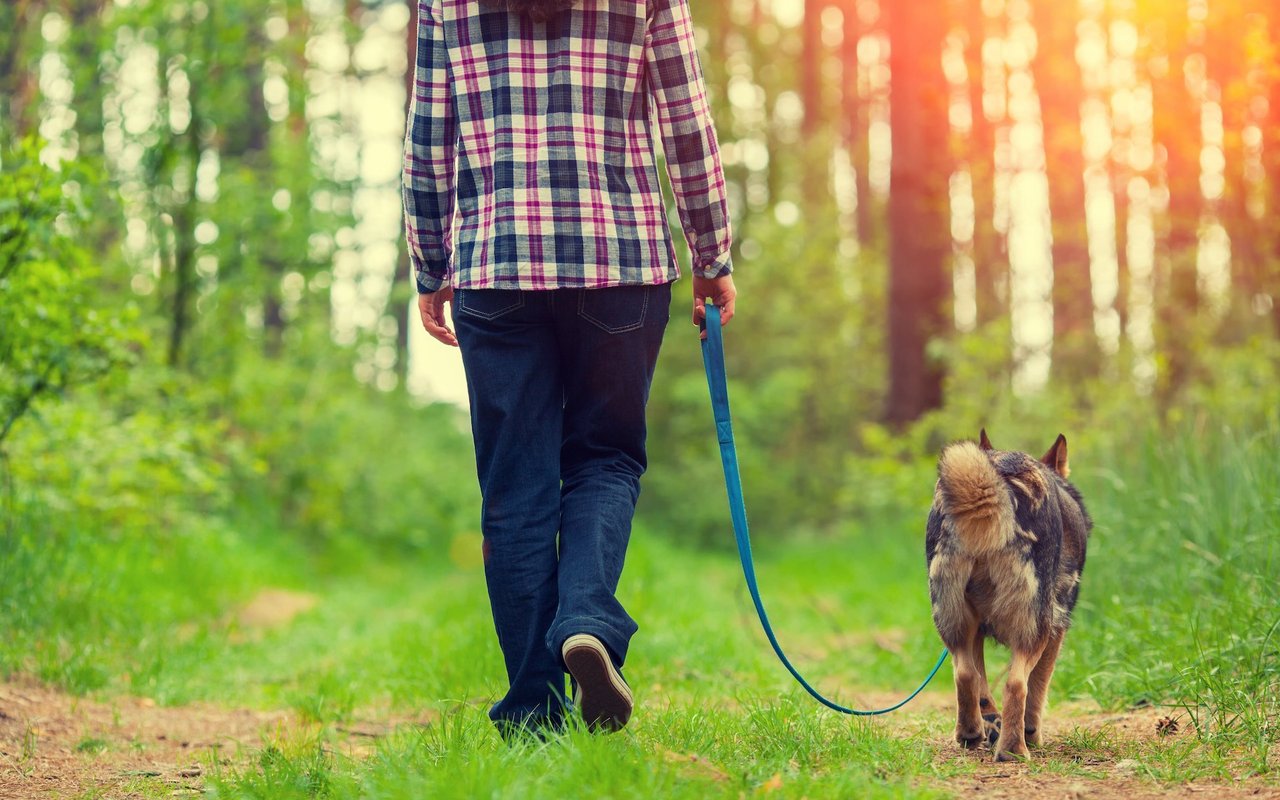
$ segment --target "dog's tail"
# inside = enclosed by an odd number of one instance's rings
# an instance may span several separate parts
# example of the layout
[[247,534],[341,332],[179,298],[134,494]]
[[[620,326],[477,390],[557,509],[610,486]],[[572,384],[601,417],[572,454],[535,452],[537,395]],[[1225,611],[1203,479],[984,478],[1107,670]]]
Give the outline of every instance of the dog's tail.
[[953,444],[944,449],[939,462],[939,477],[936,502],[963,549],[975,555],[1003,548],[1013,540],[1015,533],[1015,514],[1010,489],[1006,482],[997,472],[987,455],[975,443],[966,441]]

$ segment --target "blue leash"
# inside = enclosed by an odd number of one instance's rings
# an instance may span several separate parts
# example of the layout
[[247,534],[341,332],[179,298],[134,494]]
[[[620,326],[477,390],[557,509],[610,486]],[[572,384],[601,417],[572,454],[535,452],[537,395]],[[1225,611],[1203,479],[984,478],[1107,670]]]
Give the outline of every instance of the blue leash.
[[720,310],[708,302],[706,306],[705,338],[702,342],[702,353],[710,391],[736,542],[747,586],[764,631],[778,658],[794,678],[809,694],[826,707],[845,714],[860,716],[882,715],[897,710],[915,698],[929,683],[941,668],[948,655],[946,648],[924,681],[906,698],[894,705],[876,710],[857,710],[840,705],[826,698],[805,680],[785,654],[776,638],[761,599],[753,562],[745,505],[732,429],[724,357]]

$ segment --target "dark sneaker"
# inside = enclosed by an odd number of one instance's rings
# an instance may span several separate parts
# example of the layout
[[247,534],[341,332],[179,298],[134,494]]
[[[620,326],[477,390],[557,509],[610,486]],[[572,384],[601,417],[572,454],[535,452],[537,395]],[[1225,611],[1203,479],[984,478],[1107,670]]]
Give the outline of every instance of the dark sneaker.
[[633,709],[633,696],[628,686],[616,669],[605,647],[599,639],[589,634],[578,634],[567,639],[562,648],[562,655],[567,669],[579,688],[575,699],[590,730],[616,731],[627,725]]

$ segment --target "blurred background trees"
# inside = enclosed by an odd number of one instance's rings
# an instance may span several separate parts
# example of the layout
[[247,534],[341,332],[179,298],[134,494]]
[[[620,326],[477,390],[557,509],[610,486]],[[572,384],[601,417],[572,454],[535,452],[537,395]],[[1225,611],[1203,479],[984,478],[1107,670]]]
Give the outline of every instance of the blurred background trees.
[[[730,187],[743,318],[728,342],[749,495],[762,523],[821,526],[894,495],[894,463],[932,455],[944,440],[974,434],[979,423],[1041,438],[1059,430],[1176,424],[1216,397],[1215,415],[1264,413],[1275,393],[1280,283],[1280,10],[1263,0],[691,0]],[[419,408],[460,396],[455,354],[419,341],[399,223],[399,163],[415,10],[399,0],[20,0],[0,6],[0,135],[4,142],[0,216],[0,401],[25,462],[0,467],[28,478],[76,433],[129,425],[145,409],[157,415],[148,435],[175,442],[160,464],[216,463],[219,484],[322,540],[349,534],[424,545],[474,522],[466,440],[452,407]],[[722,527],[717,509],[690,509],[689,481],[714,486],[716,471],[698,357],[677,309],[652,400],[652,468],[643,509],[654,522],[710,536]],[[32,376],[37,339],[68,377],[53,391]],[[71,315],[91,315],[114,333],[90,335]],[[73,389],[100,371],[113,380]],[[421,516],[386,505],[428,505]]]

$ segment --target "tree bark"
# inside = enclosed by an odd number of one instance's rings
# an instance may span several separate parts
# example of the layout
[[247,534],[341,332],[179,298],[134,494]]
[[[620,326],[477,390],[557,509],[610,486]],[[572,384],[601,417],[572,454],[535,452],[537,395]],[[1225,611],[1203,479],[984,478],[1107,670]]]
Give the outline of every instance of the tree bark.
[[[1132,176],[1132,164],[1119,158],[1121,141],[1128,142],[1132,150],[1132,121],[1126,118],[1123,125],[1118,124],[1116,116],[1110,115],[1113,145],[1107,160],[1108,176],[1113,198],[1115,215],[1115,238],[1117,273],[1117,290],[1114,306],[1118,319],[1121,342],[1128,332],[1131,279],[1128,257],[1128,229],[1130,212],[1129,195],[1129,183]],[[1118,47],[1111,35],[1115,21],[1123,18],[1118,0],[1106,0],[1103,21],[1108,37],[1108,59],[1113,63],[1118,57]]]
[[801,124],[803,185],[802,200],[807,205],[821,208],[827,195],[827,153],[830,148],[822,145],[827,115],[823,100],[823,66],[825,58],[821,17],[826,0],[804,0],[800,68],[800,90],[804,113]]
[[825,0],[804,0],[804,10],[800,66],[800,86],[804,112],[802,124],[802,133],[806,140],[812,139],[821,129],[825,118],[822,72],[824,49],[822,38],[821,14],[825,4]]
[[843,94],[842,103],[846,119],[846,142],[854,171],[856,207],[856,225],[859,244],[864,248],[872,246],[876,240],[872,195],[869,177],[870,155],[869,139],[872,97],[862,92],[858,46],[862,38],[870,32],[869,27],[860,19],[857,2],[848,2],[845,7],[844,30],[841,55],[843,66]]
[[1219,217],[1230,239],[1232,292],[1242,302],[1245,309],[1252,308],[1255,297],[1262,291],[1261,276],[1263,260],[1258,248],[1260,231],[1248,211],[1249,184],[1246,176],[1245,153],[1242,132],[1248,121],[1247,97],[1232,97],[1224,90],[1223,97],[1225,180],[1224,194],[1219,209]]
[[1117,276],[1117,291],[1114,305],[1118,318],[1122,338],[1127,330],[1129,316],[1129,297],[1131,289],[1131,278],[1128,257],[1129,238],[1128,240],[1129,208],[1128,184],[1129,176],[1127,167],[1119,165],[1112,160],[1109,167],[1115,210],[1115,233]]
[[38,80],[37,59],[28,51],[29,43],[41,40],[39,23],[46,4],[40,0],[17,0],[4,3],[0,10],[0,131],[8,130],[16,141],[35,129],[36,121],[33,105],[38,93]]
[[106,89],[101,62],[103,0],[75,0],[71,4],[71,40],[68,56],[73,78],[73,93],[71,105],[76,115],[75,128],[79,145],[79,155],[92,158],[102,153],[104,93]]
[[990,22],[984,11],[982,0],[966,0],[964,12],[967,41],[965,56],[969,82],[968,91],[972,122],[967,155],[974,205],[974,223],[972,247],[975,272],[976,319],[979,327],[1006,314],[1006,305],[997,288],[997,276],[1007,264],[1001,253],[1000,238],[994,225],[995,127],[985,113],[984,64],[982,49],[990,31]]
[[1250,73],[1266,69],[1239,41],[1251,33],[1252,15],[1241,5],[1212,3],[1206,23],[1209,76],[1216,86],[1223,119],[1224,192],[1217,206],[1217,214],[1230,240],[1231,258],[1231,290],[1237,304],[1248,316],[1261,289],[1262,251],[1259,247],[1260,232],[1248,209],[1250,189],[1243,130],[1254,121],[1251,106],[1262,90]]
[[1202,208],[1200,181],[1201,115],[1200,100],[1192,95],[1184,69],[1191,50],[1188,40],[1187,8],[1184,3],[1171,3],[1161,22],[1162,37],[1156,39],[1157,54],[1151,71],[1154,117],[1154,136],[1161,158],[1169,202],[1163,218],[1157,226],[1155,288],[1157,346],[1168,367],[1157,378],[1157,392],[1162,404],[1166,404],[1186,381],[1191,367],[1194,327],[1199,305],[1196,264],[1200,215]]
[[948,197],[950,165],[948,103],[949,88],[941,67],[941,50],[947,21],[930,0],[902,0],[889,9],[891,89],[890,102],[892,149],[889,208],[889,345],[890,381],[886,420],[900,426],[941,405],[943,367],[928,351],[930,342],[948,334],[952,290],[947,258],[951,248]]
[[191,124],[186,135],[186,152],[179,159],[188,172],[185,179],[188,190],[187,196],[174,209],[172,231],[173,238],[172,265],[174,288],[172,296],[171,323],[168,362],[172,368],[184,366],[187,335],[191,324],[191,307],[195,290],[195,259],[196,245],[194,233],[198,200],[195,191],[196,175],[201,155],[201,148],[198,131],[199,118],[194,111],[197,106],[195,97],[196,87],[193,80],[191,92],[193,113]]
[[1048,183],[1052,238],[1053,283],[1052,300],[1054,321],[1053,372],[1069,383],[1097,372],[1098,347],[1094,331],[1092,288],[1085,202],[1085,170],[1080,110],[1084,97],[1083,78],[1075,56],[1080,15],[1076,0],[1062,0],[1037,5],[1037,53],[1032,66],[1040,101],[1046,163],[1050,176]]
[[[1268,114],[1264,127],[1263,158],[1268,189],[1267,204],[1267,218],[1273,221],[1280,217],[1280,78],[1273,70],[1270,76]],[[1272,224],[1270,240],[1267,244],[1268,249],[1267,268],[1262,277],[1263,289],[1270,299],[1270,307],[1276,337],[1280,337],[1280,229]],[[1269,38],[1273,48],[1280,48],[1280,10],[1273,6],[1267,13]]]
[[[406,308],[408,302],[416,292],[416,280],[411,277],[412,267],[404,241],[401,236],[399,261],[390,291],[390,307],[397,325],[396,332],[397,373],[402,386],[407,385],[409,365],[409,344],[410,326],[415,322],[412,311]],[[409,112],[415,88],[415,72],[417,43],[418,11],[417,2],[409,2],[410,16],[406,37],[406,70],[404,78],[406,119]]]

